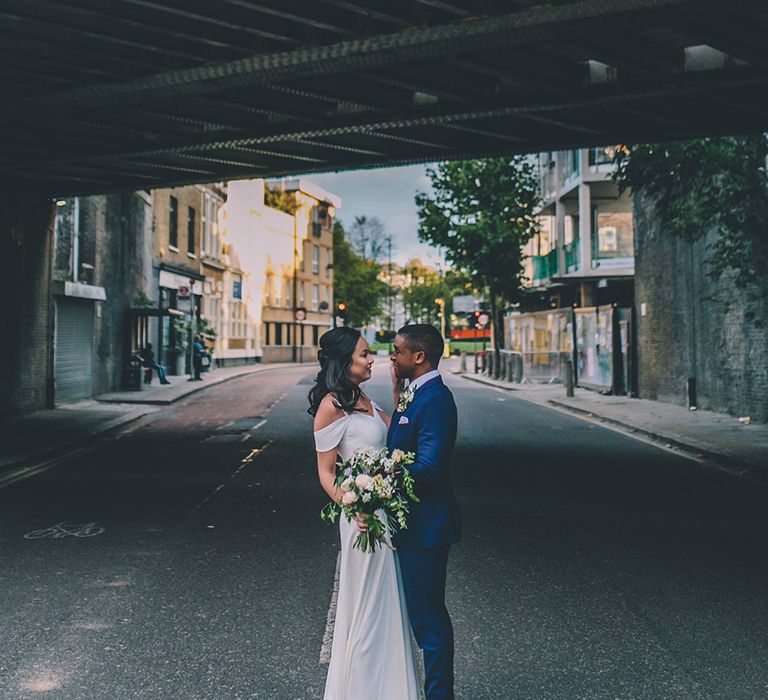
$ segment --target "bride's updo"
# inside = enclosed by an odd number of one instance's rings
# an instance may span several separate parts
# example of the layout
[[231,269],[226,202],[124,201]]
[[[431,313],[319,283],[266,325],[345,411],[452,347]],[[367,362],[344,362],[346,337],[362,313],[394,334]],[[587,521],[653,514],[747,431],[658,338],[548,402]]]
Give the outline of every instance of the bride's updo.
[[307,412],[314,416],[322,400],[329,393],[333,393],[340,408],[347,413],[352,413],[362,394],[361,388],[350,379],[348,369],[361,334],[355,328],[341,327],[326,332],[320,339],[318,357],[321,367],[315,380],[315,384],[309,392],[308,397],[310,405]]

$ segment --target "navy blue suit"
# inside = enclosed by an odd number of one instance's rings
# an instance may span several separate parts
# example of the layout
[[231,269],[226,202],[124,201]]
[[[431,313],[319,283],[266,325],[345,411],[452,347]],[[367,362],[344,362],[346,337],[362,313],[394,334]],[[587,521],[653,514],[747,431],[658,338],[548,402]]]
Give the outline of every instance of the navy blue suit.
[[430,700],[453,698],[453,657],[454,653],[453,630],[445,604],[445,581],[449,546],[460,539],[461,517],[449,477],[449,464],[457,433],[457,410],[452,394],[438,376],[416,389],[413,400],[403,413],[394,412],[388,435],[387,447],[416,453],[416,462],[408,468],[414,477],[416,494],[421,502],[411,504],[407,528],[395,534],[394,541],[398,551],[408,612],[416,640],[424,652],[426,697]]

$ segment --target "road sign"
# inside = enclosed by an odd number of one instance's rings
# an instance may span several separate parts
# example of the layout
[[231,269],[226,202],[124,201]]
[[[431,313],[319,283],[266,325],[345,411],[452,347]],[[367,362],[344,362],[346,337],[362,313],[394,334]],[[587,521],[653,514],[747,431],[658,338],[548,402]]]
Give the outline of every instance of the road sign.
[[179,286],[177,292],[177,299],[188,299],[190,296],[190,288],[187,286]]
[[296,322],[297,321],[302,321],[306,319],[307,315],[307,313],[306,308],[300,307],[295,310],[295,314],[294,314]]
[[489,324],[490,319],[490,315],[486,313],[480,313],[477,317],[477,323],[483,327],[484,327]]

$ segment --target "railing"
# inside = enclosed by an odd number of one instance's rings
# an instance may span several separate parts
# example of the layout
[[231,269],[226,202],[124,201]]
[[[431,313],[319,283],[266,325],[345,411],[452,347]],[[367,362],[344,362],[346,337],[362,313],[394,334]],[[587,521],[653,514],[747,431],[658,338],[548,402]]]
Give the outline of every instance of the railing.
[[565,363],[570,357],[569,353],[553,351],[521,352],[512,351],[501,349],[499,355],[500,363],[499,368],[495,366],[496,356],[493,350],[489,350],[484,353],[477,353],[475,370],[496,378],[519,383],[531,382],[540,383],[554,383],[562,381]]
[[577,238],[564,246],[565,252],[565,265],[567,274],[578,270],[580,262],[579,247],[580,239]]
[[558,270],[557,251],[553,250],[548,255],[533,256],[533,280],[543,280],[548,279],[557,274]]

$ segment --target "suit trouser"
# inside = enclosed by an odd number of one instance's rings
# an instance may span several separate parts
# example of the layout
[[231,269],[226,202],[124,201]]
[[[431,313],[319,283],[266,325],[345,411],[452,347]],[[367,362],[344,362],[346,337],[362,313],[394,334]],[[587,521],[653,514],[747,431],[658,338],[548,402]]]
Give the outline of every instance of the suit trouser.
[[449,546],[434,548],[398,548],[398,552],[407,607],[414,635],[418,644],[423,651],[425,671],[425,691],[427,700],[451,700],[454,696],[454,640],[452,624],[445,603],[446,570]]

